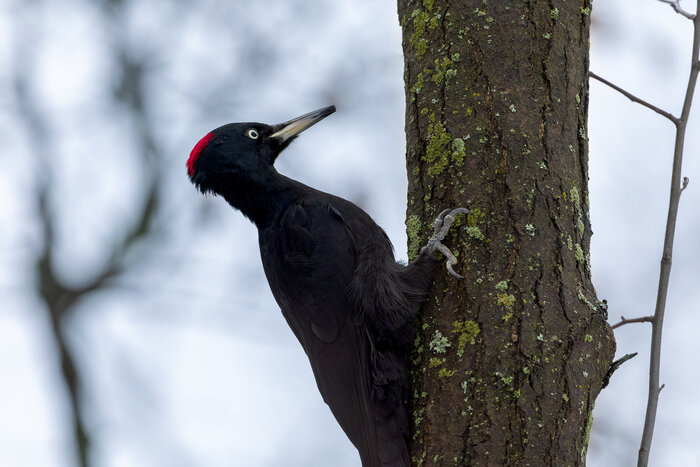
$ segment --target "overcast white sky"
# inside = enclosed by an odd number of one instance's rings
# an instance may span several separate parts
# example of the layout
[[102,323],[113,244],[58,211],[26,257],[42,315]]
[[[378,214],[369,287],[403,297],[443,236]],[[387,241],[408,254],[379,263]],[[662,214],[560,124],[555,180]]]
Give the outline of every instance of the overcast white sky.
[[[94,439],[94,465],[109,467],[144,466],[359,466],[359,457],[321,400],[306,359],[271,297],[260,263],[255,227],[217,198],[204,199],[189,185],[183,166],[191,148],[202,135],[229,120],[279,122],[328,104],[337,104],[338,112],[302,136],[278,161],[280,172],[359,203],[386,229],[400,257],[406,258],[402,56],[395,3],[349,0],[290,2],[266,0],[254,2],[200,1],[192,12],[186,3],[138,2],[128,17],[125,38],[132,50],[156,56],[150,87],[158,135],[171,163],[164,169],[174,220],[163,223],[174,230],[149,263],[116,280],[116,285],[81,302],[72,323],[71,338],[87,377],[86,395]],[[33,291],[32,260],[37,251],[32,188],[36,171],[54,172],[60,245],[56,260],[63,275],[76,284],[98,266],[139,196],[140,172],[127,121],[104,103],[112,77],[106,49],[111,36],[92,3],[70,0],[29,8],[23,0],[0,4],[0,104],[0,131],[5,149],[0,156],[0,341],[0,465],[61,467],[75,465],[67,425],[68,407],[47,322]],[[608,299],[610,321],[653,313],[668,197],[674,129],[668,121],[592,80],[589,122],[593,278],[599,297]],[[700,353],[700,290],[698,277],[700,214],[700,97],[696,101],[689,128],[683,174],[692,180],[681,201],[664,338],[661,400],[650,465],[665,466],[700,466],[700,376],[695,359]],[[677,115],[686,85],[692,33],[690,22],[655,0],[595,0],[590,69]],[[640,354],[621,368],[597,401],[588,466],[634,466],[646,401],[649,325],[639,324],[617,329],[618,356],[636,351]],[[36,92],[53,127],[55,153],[47,168],[35,162],[13,106],[10,78],[18,41],[28,41],[38,52]]]

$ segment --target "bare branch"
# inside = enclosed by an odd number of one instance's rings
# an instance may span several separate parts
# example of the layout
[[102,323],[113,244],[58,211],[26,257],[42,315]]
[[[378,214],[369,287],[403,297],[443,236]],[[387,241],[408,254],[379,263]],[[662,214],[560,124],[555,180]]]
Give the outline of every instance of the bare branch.
[[[37,221],[40,227],[42,247],[35,264],[38,281],[38,291],[46,306],[46,314],[49,320],[60,363],[62,377],[69,397],[74,446],[80,467],[88,467],[90,440],[80,399],[81,379],[74,356],[68,344],[63,322],[69,307],[75,297],[56,275],[52,264],[53,250],[55,246],[54,233],[55,219],[49,202],[52,185],[50,173],[41,172],[36,178]],[[13,81],[18,115],[29,137],[32,155],[40,161],[51,157],[53,146],[51,142],[51,129],[46,117],[33,95],[33,81],[36,58],[35,42],[18,40],[16,45]],[[32,21],[25,20],[23,25],[26,35],[35,39]]]
[[603,78],[591,71],[589,71],[589,76],[607,85],[627,97],[634,102],[638,103],[669,119],[674,125],[678,125],[678,118],[668,112],[663,110],[656,106],[632,94],[620,87]]
[[678,0],[659,0],[660,2],[668,4],[679,14],[689,19],[694,20],[696,15],[690,13],[684,10],[680,5],[680,1]]
[[621,321],[612,326],[612,329],[615,329],[624,325],[634,323],[649,322],[653,323],[655,317],[651,316],[646,316],[637,318],[627,319],[623,316],[621,316]]
[[637,355],[639,353],[635,352],[633,353],[625,355],[611,364],[603,380],[602,385],[602,389],[608,386],[611,377],[616,370],[624,363]]
[[[155,136],[144,102],[143,67],[134,66],[134,61],[123,51],[123,32],[119,30],[114,33],[119,37],[114,42],[114,55],[123,77],[123,84],[117,97],[120,102],[126,105],[130,117],[136,122],[137,136],[145,166],[152,170],[146,189],[146,195],[138,208],[138,214],[131,228],[111,253],[110,258],[98,273],[91,277],[86,284],[76,287],[65,284],[52,261],[57,245],[54,233],[58,214],[50,202],[53,189],[52,173],[42,170],[36,174],[36,217],[41,233],[41,248],[35,262],[38,293],[45,306],[45,313],[51,325],[51,335],[55,344],[63,382],[69,400],[71,431],[79,467],[90,466],[91,437],[86,421],[83,392],[83,375],[75,350],[71,348],[70,336],[67,319],[75,308],[75,304],[88,294],[106,286],[108,281],[118,275],[123,268],[123,258],[138,241],[153,234],[153,220],[160,205],[159,200],[160,179],[155,162],[162,160],[157,148]],[[22,26],[25,36],[34,40],[17,40],[13,70],[13,82],[17,113],[28,136],[32,156],[39,162],[54,158],[55,148],[53,130],[51,122],[34,93],[35,66],[38,53],[35,26],[27,12],[23,12],[25,16]],[[108,21],[118,21],[118,16],[104,14]],[[51,164],[41,163],[37,166],[45,167]]]
[[[696,14],[693,20],[693,40],[690,72],[681,115],[677,121],[669,204],[664,243],[661,261],[656,305],[652,327],[650,366],[647,407],[643,432],[638,455],[638,467],[647,467],[657,410],[659,394],[661,389],[659,385],[662,330],[670,276],[676,222],[682,186],[681,179],[683,152],[688,119],[692,104],[700,67],[700,16]],[[700,12],[700,0],[697,0],[696,11]]]

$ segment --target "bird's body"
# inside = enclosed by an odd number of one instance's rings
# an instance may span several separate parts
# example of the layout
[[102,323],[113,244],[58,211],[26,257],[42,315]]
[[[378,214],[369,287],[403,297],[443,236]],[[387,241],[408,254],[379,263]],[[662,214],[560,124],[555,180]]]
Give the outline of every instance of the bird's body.
[[390,242],[381,228],[363,211],[352,203],[295,183],[298,195],[269,226],[259,230],[260,251],[265,272],[273,293],[286,319],[308,356],[321,394],[341,426],[358,450],[365,466],[409,466],[407,447],[408,421],[405,405],[408,376],[408,357],[413,336],[412,319],[434,276],[436,261],[428,255],[406,267],[395,262]]
[[[296,134],[335,110],[328,108],[277,126],[248,123],[226,125],[204,137],[192,152],[188,166],[189,177],[204,192],[210,191],[220,195],[254,222],[258,229],[261,258],[271,290],[286,320],[307,354],[320,392],[342,428],[358,450],[364,467],[410,466],[407,446],[409,425],[406,406],[408,394],[408,357],[413,339],[413,318],[433,279],[439,262],[427,251],[408,266],[395,262],[391,243],[383,230],[361,209],[347,200],[319,191],[279,174],[272,165],[276,157]],[[304,127],[304,119],[313,119]],[[294,132],[284,134],[295,125]]]

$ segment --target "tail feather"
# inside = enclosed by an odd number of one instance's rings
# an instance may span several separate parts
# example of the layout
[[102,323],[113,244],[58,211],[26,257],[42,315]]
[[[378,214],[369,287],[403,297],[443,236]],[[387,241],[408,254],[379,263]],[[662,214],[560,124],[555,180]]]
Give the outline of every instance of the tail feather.
[[398,413],[388,413],[384,414],[378,413],[375,416],[375,423],[377,440],[378,458],[378,466],[385,467],[409,467],[409,463],[408,450],[404,434],[402,417],[397,417]]
[[378,271],[371,261],[372,255],[360,255],[366,259],[366,264],[361,260],[349,293],[350,298],[361,312],[359,319],[368,325],[369,375],[369,403],[373,418],[372,428],[363,433],[371,438],[356,444],[361,456],[363,467],[410,467],[408,444],[410,427],[407,406],[409,391],[409,378],[408,359],[415,335],[413,320],[420,304],[425,298],[440,263],[430,255],[423,254],[407,267],[388,260]]

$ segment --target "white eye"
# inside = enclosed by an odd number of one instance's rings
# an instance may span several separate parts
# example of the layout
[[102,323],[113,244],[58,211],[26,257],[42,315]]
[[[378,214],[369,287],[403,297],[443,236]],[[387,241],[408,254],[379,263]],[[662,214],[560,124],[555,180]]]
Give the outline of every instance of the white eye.
[[246,134],[249,137],[252,139],[257,139],[259,136],[259,134],[257,130],[253,129],[249,129]]

